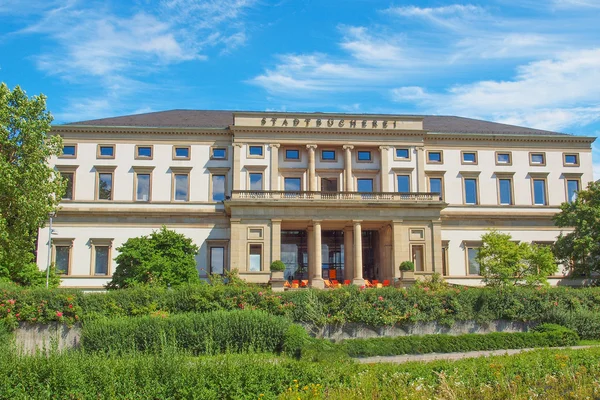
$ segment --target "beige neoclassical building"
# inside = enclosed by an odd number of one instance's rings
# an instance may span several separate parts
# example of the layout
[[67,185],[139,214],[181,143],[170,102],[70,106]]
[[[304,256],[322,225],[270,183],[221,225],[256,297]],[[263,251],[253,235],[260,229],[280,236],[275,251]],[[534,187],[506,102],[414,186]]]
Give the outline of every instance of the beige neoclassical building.
[[[400,278],[399,263],[414,260],[416,280],[438,272],[451,282],[474,285],[482,283],[475,257],[482,235],[491,228],[510,233],[514,240],[550,244],[560,232],[551,221],[561,202],[569,201],[592,180],[591,143],[596,139],[452,116],[249,112],[174,110],[53,126],[52,133],[63,136],[64,154],[49,161],[69,180],[69,188],[53,221],[54,234],[50,245],[47,228],[39,230],[38,265],[45,270],[49,254],[62,274],[63,287],[100,288],[110,280],[119,246],[129,238],[148,234],[164,225],[190,237],[198,245],[197,268],[202,277],[237,268],[243,278],[253,282],[268,282],[270,262],[280,259],[286,264],[285,278],[309,281],[313,287],[322,287],[326,279],[362,284],[364,279],[384,281]],[[551,282],[557,285],[568,272],[561,269]]]

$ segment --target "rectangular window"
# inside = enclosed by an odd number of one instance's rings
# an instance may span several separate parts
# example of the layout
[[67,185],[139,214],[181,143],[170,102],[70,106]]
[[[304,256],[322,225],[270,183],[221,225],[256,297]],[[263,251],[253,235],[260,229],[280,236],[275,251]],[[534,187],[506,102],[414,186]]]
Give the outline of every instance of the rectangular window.
[[249,176],[250,190],[255,190],[259,191],[263,190],[263,174],[261,173],[250,173]]
[[56,272],[60,274],[68,274],[69,270],[70,258],[71,246],[60,246],[56,245],[55,248],[55,261],[54,259],[55,264]]
[[358,151],[357,153],[357,157],[358,161],[371,161],[372,159],[371,151]]
[[336,154],[335,150],[322,150],[321,153],[321,159],[324,161],[335,161],[336,159]]
[[462,163],[465,164],[477,164],[477,153],[475,152],[462,152]]
[[221,201],[225,200],[225,189],[226,175],[212,175],[212,201]]
[[249,249],[249,266],[248,270],[252,272],[258,272],[262,270],[261,266],[262,266],[262,244],[250,244]]
[[506,165],[510,165],[511,163],[511,154],[509,153],[496,153],[496,164],[498,165],[502,165],[502,164]]
[[109,246],[94,246],[95,256],[94,275],[108,275],[109,257]]
[[97,158],[114,158],[115,156],[115,145],[99,145],[98,148]]
[[409,193],[410,191],[410,176],[408,175],[397,175],[397,191],[400,193]]
[[414,266],[414,270],[417,272],[423,272],[424,270],[424,246],[422,245],[411,245],[412,261],[413,259]]
[[61,158],[76,158],[76,145],[64,145],[63,148]]
[[210,247],[210,274],[216,274],[221,275],[224,273],[225,259],[225,247]]
[[250,146],[249,147],[249,156],[258,157],[262,157],[263,155],[263,146],[252,145]]
[[465,204],[477,204],[477,179],[471,178],[465,178],[464,180],[465,200]]
[[301,178],[284,178],[284,190],[287,191],[301,191]]
[[113,180],[113,173],[98,173],[98,200],[112,200]]
[[427,162],[430,163],[442,163],[442,152],[440,151],[428,151],[427,154]]
[[136,174],[137,179],[136,188],[136,201],[150,201],[150,174],[141,174]]
[[338,180],[335,178],[321,178],[321,191],[324,192],[337,192],[338,190]]
[[174,201],[188,201],[189,181],[189,174],[174,174]]
[[396,148],[395,151],[395,155],[396,159],[404,159],[402,160],[408,159],[410,158],[409,149],[405,148]]
[[431,177],[433,178],[429,178],[429,191],[432,193],[438,193],[442,196],[442,178],[435,178]]
[[150,146],[136,146],[136,158],[141,159],[152,159],[152,147]]
[[499,199],[501,205],[512,205],[512,179],[499,179],[498,183],[499,187]]
[[373,192],[373,179],[370,179],[360,178],[358,179],[357,180],[357,191],[360,192]]
[[578,154],[564,154],[564,158],[563,162],[564,166],[579,166],[579,159]]
[[480,275],[480,266],[476,259],[477,256],[480,248],[468,247],[467,246],[468,262],[468,274],[471,275]]
[[64,195],[63,194],[62,200],[73,200],[74,175],[74,173],[68,172],[61,172],[61,176],[65,179],[66,183],[66,189]]
[[173,152],[173,159],[180,159],[189,160],[190,158],[190,148],[191,147],[188,146],[184,147],[174,147]]
[[533,179],[534,202],[535,205],[545,205],[547,204],[546,197],[546,183],[544,179]]
[[579,180],[573,180],[569,179],[568,181],[567,179],[567,201],[570,202],[574,202],[577,198],[577,193],[580,189],[579,188]]
[[218,160],[225,160],[227,157],[227,153],[226,148],[217,147],[213,147],[211,151],[211,159]]
[[533,165],[545,165],[545,154],[543,153],[530,153],[530,164]]
[[298,149],[286,149],[285,152],[285,156],[286,160],[300,160],[300,153]]

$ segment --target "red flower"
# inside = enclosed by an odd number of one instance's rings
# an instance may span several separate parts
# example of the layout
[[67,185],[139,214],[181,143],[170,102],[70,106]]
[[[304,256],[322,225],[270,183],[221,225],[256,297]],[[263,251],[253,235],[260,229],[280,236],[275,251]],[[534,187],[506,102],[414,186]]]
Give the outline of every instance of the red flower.
[[71,309],[73,308],[73,305],[71,304],[70,303],[68,307]]
[[384,301],[384,298],[381,296],[379,296],[378,299],[380,301]]
[[59,311],[56,311],[56,317],[60,318],[63,317],[63,313]]
[[427,292],[431,289],[429,287],[425,287],[422,289],[426,292]]

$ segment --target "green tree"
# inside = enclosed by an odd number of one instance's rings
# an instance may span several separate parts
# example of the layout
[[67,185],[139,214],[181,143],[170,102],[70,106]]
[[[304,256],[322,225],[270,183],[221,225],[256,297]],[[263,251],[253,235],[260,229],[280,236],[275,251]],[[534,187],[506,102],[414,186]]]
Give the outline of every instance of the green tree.
[[193,244],[192,240],[163,226],[159,231],[154,231],[148,236],[143,236],[129,239],[116,250],[120,253],[115,259],[117,266],[111,281],[107,285],[107,289],[119,289],[143,284],[155,286],[176,286],[184,284],[199,283],[199,278],[195,258],[199,248]]
[[480,272],[486,285],[493,286],[502,286],[523,284],[532,286],[534,285],[547,284],[547,277],[556,272],[557,266],[551,247],[534,245],[525,242],[519,243],[512,241],[511,235],[492,230],[482,236],[482,245],[478,252],[476,259],[480,267]]
[[600,182],[591,182],[586,189],[578,192],[577,197],[573,202],[567,202],[560,204],[561,211],[554,216],[554,223],[561,228],[570,228],[574,230],[566,234],[561,233],[554,247],[554,253],[563,264],[572,266],[574,276],[582,275],[587,276],[600,272]]
[[43,226],[50,212],[55,210],[65,190],[65,183],[58,173],[46,163],[49,158],[60,154],[62,150],[62,141],[58,135],[50,135],[52,116],[46,109],[46,99],[44,95],[30,97],[18,86],[12,91],[2,82],[0,91],[0,279],[13,281],[20,284],[34,286],[45,283],[46,277],[45,271],[39,271],[34,261],[35,241],[39,228]]

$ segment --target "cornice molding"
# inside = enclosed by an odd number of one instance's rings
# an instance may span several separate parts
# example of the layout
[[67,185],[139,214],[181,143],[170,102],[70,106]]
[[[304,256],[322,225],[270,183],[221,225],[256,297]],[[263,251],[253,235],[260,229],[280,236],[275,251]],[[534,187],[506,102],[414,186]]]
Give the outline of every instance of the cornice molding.
[[87,133],[122,134],[170,134],[193,135],[212,135],[231,136],[232,132],[229,128],[185,128],[175,127],[171,128],[167,127],[119,127],[97,126],[89,126],[77,125],[73,126],[63,125],[58,126],[53,126],[50,132],[51,134],[72,133]]

